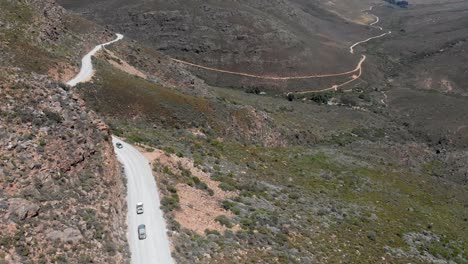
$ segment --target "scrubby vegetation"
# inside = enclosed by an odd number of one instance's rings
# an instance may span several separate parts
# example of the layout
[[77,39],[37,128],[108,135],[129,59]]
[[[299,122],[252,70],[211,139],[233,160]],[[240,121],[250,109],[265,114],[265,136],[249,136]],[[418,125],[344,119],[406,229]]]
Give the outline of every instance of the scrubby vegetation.
[[[125,263],[129,257],[124,230],[125,216],[120,213],[126,208],[121,195],[124,190],[122,175],[115,160],[109,154],[112,147],[107,140],[111,137],[107,130],[98,128],[97,124],[101,121],[94,112],[84,107],[84,103],[73,90],[57,80],[63,78],[56,70],[61,65],[73,66],[86,46],[99,40],[93,33],[98,27],[88,22],[87,27],[82,25],[84,20],[68,13],[53,1],[16,1],[0,0],[0,118],[0,230],[0,263]],[[67,28],[72,20],[81,32],[74,31],[73,27]],[[58,76],[45,76],[52,71]]]
[[[61,81],[66,70],[73,72],[83,51],[111,34],[74,15],[69,14],[49,0],[14,1],[0,0],[0,262],[6,259],[16,263],[125,263],[129,255],[125,243],[123,194],[124,181],[121,179],[115,160],[110,159],[109,133],[89,106],[105,120],[112,133],[133,144],[141,144],[147,152],[161,151],[166,157],[193,162],[195,168],[189,169],[181,163],[168,165],[156,160],[153,167],[162,193],[161,207],[166,217],[177,263],[467,263],[466,92],[448,80],[432,80],[432,75],[409,82],[420,75],[417,70],[428,71],[427,64],[416,63],[452,51],[462,63],[441,62],[442,68],[463,65],[465,41],[457,27],[440,28],[451,23],[464,26],[463,17],[423,30],[416,12],[390,7],[385,10],[392,14],[389,23],[397,44],[383,47],[366,43],[368,58],[363,75],[346,90],[298,95],[287,93],[303,87],[326,87],[325,80],[284,81],[280,83],[210,73],[181,66],[150,48],[139,45],[136,41],[122,41],[109,48],[120,58],[111,57],[114,62],[122,63],[124,60],[148,74],[148,78],[135,77],[116,69],[99,57],[93,59],[97,74],[91,83],[82,84],[75,90],[38,74],[48,74]],[[130,12],[126,8],[122,16],[146,22],[117,25],[147,32],[148,19],[160,19],[155,15],[162,10],[163,19],[152,29],[184,32],[183,35],[164,33],[168,39],[175,36],[176,42],[167,42],[158,36],[158,48],[196,60],[201,57],[212,62],[218,61],[221,68],[245,68],[295,75],[301,72],[337,72],[337,60],[343,71],[356,62],[347,50],[337,49],[337,44],[350,42],[350,34],[369,34],[370,27],[362,27],[333,16],[309,1],[279,1],[273,5],[267,1],[230,1],[219,4],[238,8],[210,8],[211,2],[193,12],[202,10],[199,22],[214,15],[261,19],[256,24],[240,18],[259,33],[253,38],[238,34],[244,27],[224,27],[222,22],[194,28],[222,27],[214,31],[231,34],[224,46],[214,41],[215,51],[203,31],[202,43],[190,36],[190,28],[180,27],[176,24],[192,17],[183,15],[185,13],[160,9],[157,13]],[[184,203],[184,195],[191,192],[195,201],[212,202],[213,213],[201,230],[175,219],[185,206],[205,214],[194,202]],[[271,48],[271,43],[256,43],[257,39],[274,36],[287,48],[277,63],[263,63],[261,59],[270,59],[267,53],[281,53]],[[255,53],[239,60],[239,65],[221,65],[230,59],[217,60],[226,55],[225,45],[243,55]],[[317,21],[317,28],[336,29],[331,35],[308,34],[309,21]],[[410,29],[423,39],[406,50]],[[435,44],[425,36],[442,35],[443,46]],[[444,92],[427,92],[435,84],[446,87]],[[268,2],[271,10],[280,6],[276,13],[257,5],[259,2]],[[386,0],[386,2],[405,8],[409,2]],[[308,44],[321,43],[320,55]],[[313,17],[312,14],[327,13],[326,19]],[[307,21],[306,25],[289,24],[289,21]],[[451,39],[443,32],[458,32]],[[196,176],[192,169],[197,169],[205,174]],[[332,62],[324,65],[318,56]],[[212,87],[207,83],[236,89]],[[86,101],[84,102],[74,92],[77,90]],[[94,1],[74,1],[73,5]],[[251,47],[269,47],[250,51]],[[429,3],[424,9],[432,12]]]
[[[220,207],[231,212],[233,217],[218,215],[215,221],[228,228],[223,232],[205,230],[204,235],[198,234],[174,221],[168,213],[170,229],[176,232],[172,235],[176,260],[183,263],[196,259],[226,263],[269,260],[273,263],[343,262],[354,263],[375,263],[385,259],[395,263],[436,261],[449,259],[461,263],[468,257],[462,248],[466,245],[467,234],[459,231],[467,224],[464,212],[466,190],[450,182],[439,185],[440,179],[432,177],[430,172],[443,165],[437,162],[433,164],[412,159],[415,165],[404,167],[396,157],[394,146],[407,147],[398,143],[400,138],[411,137],[396,125],[389,130],[374,120],[369,126],[355,126],[344,121],[329,134],[325,132],[316,140],[300,144],[293,140],[281,141],[280,137],[274,144],[266,144],[265,139],[258,135],[252,139],[244,134],[233,138],[226,137],[226,125],[217,121],[221,114],[227,117],[245,111],[243,106],[251,104],[268,112],[272,118],[269,129],[284,122],[291,127],[308,127],[307,121],[298,118],[303,108],[314,109],[316,104],[288,105],[262,104],[252,101],[242,92],[221,91],[221,95],[229,100],[214,101],[206,98],[188,97],[182,93],[153,85],[123,74],[119,83],[136,82],[150,94],[157,88],[158,96],[153,97],[151,105],[131,121],[122,121],[110,100],[122,100],[112,97],[100,100],[101,93],[119,88],[110,82],[113,70],[99,63],[102,73],[91,90],[82,90],[86,97],[106,117],[112,128],[122,136],[175,155],[193,160],[197,167],[210,174],[222,190],[236,192],[237,196],[220,201]],[[163,209],[177,211],[177,191],[173,186],[183,183],[205,191],[206,185],[182,166],[172,169],[156,164],[155,170],[170,176],[162,183],[164,195]],[[200,115],[190,123],[186,122],[180,109],[168,111],[179,99],[166,100],[168,93],[174,98],[187,98],[187,109],[196,109]],[[410,237],[429,233],[437,237],[444,237],[444,243],[431,243],[417,246]],[[192,108],[192,103],[200,100],[216,109],[225,109],[221,112],[205,112],[206,108]],[[348,95],[353,100],[369,103],[366,97],[358,93]],[[252,116],[244,114],[238,116],[244,125],[252,121]],[[191,132],[192,127],[198,127],[204,135],[196,135]],[[360,149],[376,148],[372,156]],[[287,139],[291,130],[283,130]],[[160,111],[151,118],[153,109]],[[181,121],[176,124],[168,121],[172,119]],[[257,144],[247,144],[254,139]],[[450,199],[451,207],[445,206]],[[348,120],[345,116],[338,119]]]

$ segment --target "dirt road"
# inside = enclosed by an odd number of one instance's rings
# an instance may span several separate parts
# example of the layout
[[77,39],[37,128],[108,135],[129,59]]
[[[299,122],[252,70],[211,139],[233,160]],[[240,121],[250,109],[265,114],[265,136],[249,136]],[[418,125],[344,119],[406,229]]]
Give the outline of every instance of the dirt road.
[[[166,233],[167,231],[163,213],[160,208],[160,200],[156,184],[149,162],[137,149],[117,138],[112,137],[115,151],[119,160],[124,166],[127,179],[127,193],[128,213],[127,217],[128,221],[128,231],[127,235],[130,246],[132,264],[147,264],[151,263],[164,264],[169,264],[173,263],[170,250],[169,241]],[[143,240],[138,239],[137,227],[143,223],[146,227],[147,238]],[[143,214],[137,214],[136,209],[136,205],[139,201],[143,203]],[[123,148],[117,148],[116,143],[122,144]]]
[[123,39],[123,35],[119,34],[115,34],[117,35],[116,39],[115,39],[111,41],[97,46],[91,51],[82,58],[81,66],[80,71],[76,76],[76,77],[66,83],[71,86],[75,86],[79,83],[86,82],[90,81],[94,74],[94,72],[91,58],[99,51],[104,47],[120,40]]
[[[336,84],[326,88],[317,90],[311,90],[295,92],[290,92],[286,95],[293,94],[298,94],[315,93],[327,91],[332,90],[336,90],[357,80],[362,76],[363,68],[363,64],[367,57],[363,54],[355,69],[346,72],[336,73],[315,74],[311,75],[299,76],[280,76],[258,75],[240,72],[230,71],[201,65],[177,59],[171,58],[172,61],[189,66],[216,72],[224,73],[241,76],[261,79],[274,80],[292,80],[303,79],[322,78],[326,78],[347,75],[353,74],[348,81],[342,83]],[[388,32],[372,37],[366,39],[352,44],[349,48],[350,53],[354,55],[354,48],[359,45],[363,44],[369,41],[383,37],[392,33],[389,30]],[[384,28],[375,25],[380,22],[380,18],[377,15],[370,14],[375,17],[375,21],[370,24],[370,26],[373,26],[381,30]],[[372,5],[368,10],[363,10],[363,12],[368,12],[372,11],[373,7]]]
[[[145,264],[149,263],[168,264],[173,263],[170,250],[166,226],[160,206],[160,201],[156,183],[147,159],[137,150],[130,145],[115,137],[112,138],[115,151],[120,162],[124,165],[127,182],[128,225],[127,236],[129,242],[131,254],[131,262],[134,264]],[[75,86],[79,83],[88,81],[94,76],[94,71],[91,58],[100,50],[105,46],[123,39],[123,35],[117,33],[117,38],[109,42],[97,46],[91,51],[83,57],[80,71],[78,75],[66,84],[71,86]],[[144,223],[146,227],[147,238],[143,240],[139,240],[137,232],[137,226]],[[136,212],[136,202],[144,202],[144,213],[139,215]],[[118,141],[124,147],[120,149],[115,146]]]

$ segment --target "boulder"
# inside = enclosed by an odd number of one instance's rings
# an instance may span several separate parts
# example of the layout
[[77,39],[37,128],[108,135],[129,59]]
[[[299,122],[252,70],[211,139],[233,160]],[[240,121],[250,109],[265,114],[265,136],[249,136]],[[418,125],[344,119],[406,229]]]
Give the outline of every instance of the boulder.
[[9,202],[9,211],[10,215],[15,215],[21,220],[34,217],[38,215],[40,207],[38,205],[31,202],[27,200],[20,198],[13,198],[8,200]]
[[78,229],[72,228],[67,228],[63,231],[59,231],[57,230],[49,232],[46,236],[49,239],[55,241],[59,240],[66,243],[70,242],[73,243],[81,240],[83,237],[81,233]]

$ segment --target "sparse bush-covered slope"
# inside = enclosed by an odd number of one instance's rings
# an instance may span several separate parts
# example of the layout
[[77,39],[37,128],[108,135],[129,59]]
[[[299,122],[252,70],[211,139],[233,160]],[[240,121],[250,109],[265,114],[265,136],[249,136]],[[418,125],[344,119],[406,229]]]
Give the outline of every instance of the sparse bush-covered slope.
[[[79,89],[84,98],[109,124],[113,132],[133,143],[142,145],[154,164],[154,169],[162,194],[176,260],[180,263],[241,263],[256,262],[283,263],[374,263],[382,261],[397,263],[466,262],[467,220],[466,209],[467,189],[445,178],[449,168],[448,160],[440,161],[434,149],[408,132],[406,127],[374,113],[343,106],[321,106],[314,103],[301,103],[218,88],[209,90],[209,96],[202,97],[183,93],[182,87],[171,89],[117,70],[102,60],[97,59],[98,70],[93,84],[82,84]],[[351,94],[360,105],[366,100]]]
[[[347,48],[352,40],[356,41],[379,29],[352,24],[338,13],[330,14],[324,3],[298,0],[273,1],[137,1],[131,5],[118,0],[73,2],[71,6],[130,35],[95,58],[96,74],[92,82],[79,85],[76,90],[86,103],[81,102],[72,92],[29,71],[53,74],[49,69],[53,63],[71,60],[66,34],[51,42],[53,50],[27,39],[21,41],[47,54],[44,65],[31,65],[29,59],[12,65],[23,69],[8,69],[4,75],[10,78],[2,95],[10,103],[3,106],[4,136],[5,195],[0,207],[5,213],[2,222],[9,235],[1,243],[2,256],[33,262],[60,262],[66,258],[87,263],[91,255],[95,262],[118,262],[125,259],[124,245],[117,221],[123,221],[122,206],[117,203],[120,184],[115,166],[105,153],[111,151],[106,141],[107,134],[92,112],[77,109],[87,104],[108,124],[112,133],[140,147],[151,161],[161,194],[175,260],[181,263],[467,263],[468,215],[466,128],[466,96],[458,84],[463,78],[440,82],[448,90],[428,91],[433,85],[422,86],[413,78],[421,75],[407,70],[413,65],[428,66],[426,59],[460,53],[455,62],[459,67],[465,41],[447,43],[450,52],[446,52],[443,35],[424,33],[438,29],[416,14],[462,10],[466,3],[449,0],[439,4],[431,1],[423,5],[416,0],[406,9],[384,4],[374,8],[393,38],[376,40],[358,47],[368,55],[363,79],[349,92],[339,91],[285,98],[279,84],[264,83],[270,90],[247,85],[222,74],[213,76],[176,64],[160,52],[237,70],[265,73],[299,73],[323,67],[334,72],[349,68],[350,60],[354,61]],[[411,55],[409,36],[405,30],[421,33],[425,40],[423,55]],[[272,52],[261,48],[282,44],[278,58],[289,57],[269,69]],[[450,32],[464,21],[461,12],[439,27],[444,32]],[[69,241],[51,256],[41,250],[50,246],[49,241]],[[0,45],[16,40],[15,34],[3,34],[6,39]],[[60,186],[65,186],[67,196],[58,202]],[[351,10],[342,14],[362,14],[365,6]],[[37,31],[26,26],[20,30],[37,37]],[[74,208],[85,196],[84,211]],[[78,32],[71,26],[57,28],[66,32]],[[277,33],[277,43],[270,42],[272,35],[264,32]],[[258,56],[237,52],[258,50]],[[36,94],[24,91],[41,85]],[[9,46],[8,55],[19,53]],[[32,22],[20,20],[17,25],[27,25]],[[34,149],[30,157],[22,149]],[[445,50],[434,53],[425,51],[439,48]],[[43,161],[29,165],[27,159]],[[45,233],[43,241],[34,235]],[[335,10],[345,10],[341,2]],[[445,73],[453,66],[439,69]],[[79,158],[68,159],[71,152]],[[35,243],[46,245],[39,250]],[[237,25],[235,30],[225,25]]]
[[69,14],[52,1],[18,1],[0,0],[0,202],[0,263],[125,263],[129,257],[125,235],[125,218],[126,206],[124,196],[125,188],[120,167],[115,159],[108,128],[85,104],[73,90],[60,83],[74,74],[81,54],[109,34],[83,19]]

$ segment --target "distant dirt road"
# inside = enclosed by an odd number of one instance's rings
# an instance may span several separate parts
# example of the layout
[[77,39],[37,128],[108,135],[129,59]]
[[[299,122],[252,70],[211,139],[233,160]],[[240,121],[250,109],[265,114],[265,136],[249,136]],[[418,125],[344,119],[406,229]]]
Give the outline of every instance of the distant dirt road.
[[354,54],[354,47],[363,43],[365,43],[373,39],[381,38],[382,37],[388,34],[391,34],[391,31],[386,32],[388,33],[384,33],[380,35],[373,37],[371,37],[365,40],[357,42],[351,46],[350,47],[350,53],[353,54]]
[[[358,63],[355,69],[346,72],[336,73],[315,74],[311,75],[297,76],[280,76],[258,75],[240,72],[230,71],[212,67],[209,67],[185,61],[173,58],[169,58],[174,62],[210,71],[230,74],[235,75],[248,77],[260,79],[275,80],[293,80],[302,79],[325,78],[347,75],[352,74],[351,78],[351,79],[345,82],[338,84],[334,84],[330,87],[318,90],[311,90],[296,92],[290,92],[286,95],[293,94],[298,94],[315,93],[327,91],[331,90],[335,90],[359,79],[362,75],[362,66],[366,59],[366,55],[362,55],[361,59]],[[367,42],[371,40],[383,37],[391,33],[391,30],[389,32],[360,41],[357,42],[350,46],[349,50],[351,54],[354,54],[354,48],[359,45]],[[371,14],[377,19],[369,25],[373,26],[379,23],[380,19],[378,16]],[[368,12],[372,11],[373,7],[372,5],[369,9],[362,11],[364,12]],[[383,28],[379,26],[374,26],[379,29],[383,31]],[[359,72],[358,74],[353,74],[353,73]]]
[[[350,80],[347,81],[340,84],[335,84],[330,87],[318,90],[311,90],[296,92],[291,92],[286,95],[294,94],[298,94],[317,93],[333,90],[335,90],[335,91],[339,88],[351,83],[359,79],[362,75],[362,65],[366,59],[367,58],[364,54],[361,60],[356,69],[359,71],[358,75],[353,75]],[[383,37],[386,35],[391,34],[391,31],[387,31],[389,32],[373,37],[371,37],[365,40],[361,41],[359,41],[350,46],[350,53],[354,55],[354,48],[358,45],[365,43],[373,39],[375,39]],[[373,26],[376,25],[380,20],[381,19],[377,16],[372,14],[376,19],[376,20],[369,25]],[[372,11],[373,7],[372,5],[368,10],[363,10],[363,12],[368,12]],[[381,30],[383,30],[383,28],[379,26],[375,26]],[[349,90],[352,91],[352,89]]]
[[297,92],[291,92],[286,95],[293,94],[300,94],[315,93],[324,92],[332,90],[338,90],[338,88],[342,87],[360,78],[362,74],[362,63],[366,60],[366,56],[362,54],[362,58],[359,64],[358,65],[358,75],[353,75],[350,80],[340,84],[335,84],[330,87],[318,90],[309,90]]
[[258,75],[251,74],[231,71],[208,67],[192,63],[177,59],[171,58],[172,61],[183,64],[211,71],[225,73],[242,76],[256,78],[260,79],[277,80],[286,80],[303,79],[322,78],[333,77],[351,74],[359,70],[359,66],[362,62],[361,60],[355,69],[345,72],[340,73],[318,74],[313,75],[297,76],[288,76],[282,77],[278,76]]

